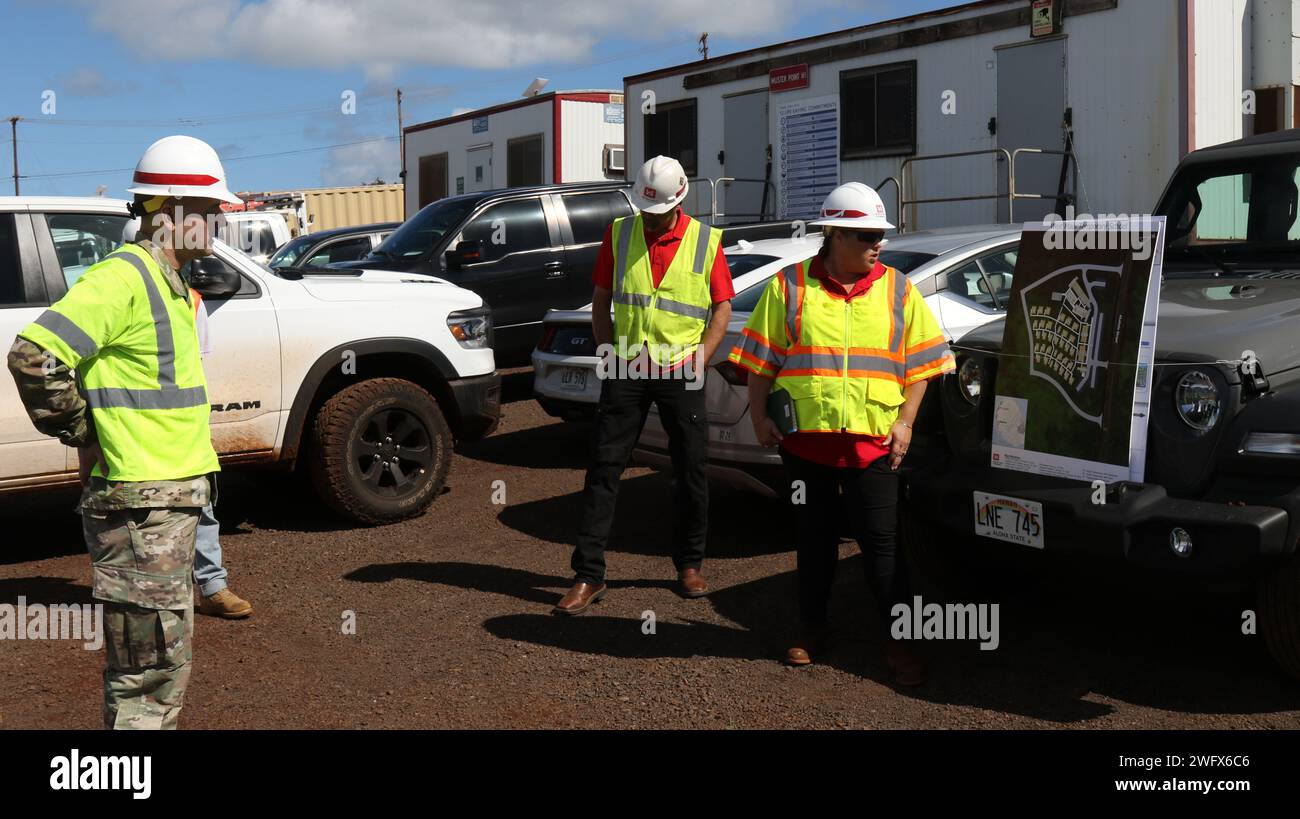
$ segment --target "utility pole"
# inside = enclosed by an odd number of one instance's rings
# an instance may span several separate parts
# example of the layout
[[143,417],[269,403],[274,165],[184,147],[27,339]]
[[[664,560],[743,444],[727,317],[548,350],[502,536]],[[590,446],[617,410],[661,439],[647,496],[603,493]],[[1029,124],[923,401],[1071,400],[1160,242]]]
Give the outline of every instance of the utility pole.
[[14,185],[14,196],[20,195],[18,155],[16,132],[17,124],[21,117],[17,116],[10,117],[12,142],[13,181]]
[[698,51],[704,60],[708,60],[708,32],[703,32],[699,38],[699,46]]
[[404,143],[404,136],[402,112],[402,93],[399,87],[396,91],[396,101],[397,121],[399,132],[399,147],[401,166],[399,178],[403,186],[403,193],[402,197],[403,205],[403,220],[406,216],[406,200],[405,189],[407,172],[406,167],[406,161]]

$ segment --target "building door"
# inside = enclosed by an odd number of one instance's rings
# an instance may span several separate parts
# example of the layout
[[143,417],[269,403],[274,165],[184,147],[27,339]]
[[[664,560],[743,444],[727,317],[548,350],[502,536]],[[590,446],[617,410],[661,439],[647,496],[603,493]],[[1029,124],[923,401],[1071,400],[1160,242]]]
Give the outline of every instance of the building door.
[[[720,210],[727,216],[721,221],[733,223],[760,220],[764,205],[763,195],[768,143],[768,92],[764,90],[724,97],[724,151],[723,158],[724,176],[738,180],[721,187],[718,196]],[[775,213],[774,197],[770,191],[766,202],[767,214]]]
[[419,176],[418,203],[420,208],[440,199],[448,196],[448,153],[420,157],[418,171]]
[[[1064,148],[1065,88],[1065,37],[1004,47],[997,50],[997,146],[1011,152],[1018,148],[1037,148],[1060,151]],[[1057,194],[1063,158],[1059,155],[1033,156],[1022,155],[1015,163],[1016,193]],[[1016,222],[1039,220],[1056,208],[1055,200],[1017,200],[1013,208]],[[1004,160],[998,159],[997,170],[999,193],[1005,195],[1007,172]],[[1007,202],[1001,198],[998,203],[998,221],[1008,221]]]
[[465,189],[467,193],[491,190],[493,186],[492,159],[492,144],[486,144],[467,149],[467,168]]

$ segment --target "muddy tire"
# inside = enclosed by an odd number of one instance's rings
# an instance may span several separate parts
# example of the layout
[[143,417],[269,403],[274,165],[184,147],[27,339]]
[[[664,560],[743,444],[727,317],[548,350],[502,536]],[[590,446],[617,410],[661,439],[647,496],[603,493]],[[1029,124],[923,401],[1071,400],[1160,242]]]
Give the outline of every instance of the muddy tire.
[[313,420],[307,466],[309,476],[316,493],[338,514],[362,524],[384,524],[419,515],[433,502],[445,484],[452,456],[453,436],[435,399],[417,384],[394,378],[377,378],[349,386],[324,402]]
[[1270,654],[1284,672],[1295,679],[1300,679],[1300,559],[1294,558],[1259,581],[1257,602],[1259,617],[1259,626]]

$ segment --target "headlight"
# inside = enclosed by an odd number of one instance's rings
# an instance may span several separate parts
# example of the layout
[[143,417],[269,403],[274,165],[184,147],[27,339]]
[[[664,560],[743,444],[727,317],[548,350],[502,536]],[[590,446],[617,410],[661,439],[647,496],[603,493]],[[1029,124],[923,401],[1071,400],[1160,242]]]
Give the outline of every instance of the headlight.
[[452,335],[464,348],[477,349],[488,348],[491,344],[492,326],[490,309],[486,306],[450,313],[447,320],[448,327]]
[[1184,374],[1177,383],[1174,394],[1175,408],[1180,418],[1191,427],[1199,431],[1205,431],[1214,427],[1219,418],[1221,410],[1221,401],[1218,390],[1213,380],[1206,374],[1198,370],[1193,370]]
[[960,395],[973,406],[977,406],[979,402],[983,374],[981,362],[975,358],[966,358],[960,366],[957,375]]

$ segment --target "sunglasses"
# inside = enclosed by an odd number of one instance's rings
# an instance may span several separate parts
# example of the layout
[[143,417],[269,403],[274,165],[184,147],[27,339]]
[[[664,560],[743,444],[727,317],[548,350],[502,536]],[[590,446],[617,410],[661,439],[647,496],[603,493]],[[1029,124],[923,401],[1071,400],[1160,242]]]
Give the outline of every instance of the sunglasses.
[[856,238],[858,242],[869,245],[873,245],[877,244],[884,238],[884,231],[865,231],[841,229],[842,232],[849,236]]

